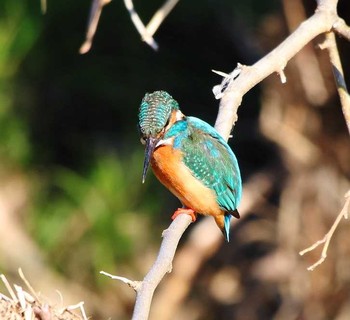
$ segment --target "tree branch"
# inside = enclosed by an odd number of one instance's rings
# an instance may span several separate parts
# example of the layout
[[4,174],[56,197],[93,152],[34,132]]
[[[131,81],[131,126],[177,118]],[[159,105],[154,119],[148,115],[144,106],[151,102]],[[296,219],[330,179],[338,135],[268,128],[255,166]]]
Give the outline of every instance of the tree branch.
[[172,263],[178,243],[184,232],[192,221],[191,217],[186,214],[179,214],[170,225],[168,229],[163,232],[163,239],[157,259],[148,273],[142,281],[141,289],[137,291],[136,301],[132,320],[139,320],[148,319],[151,303],[154,291],[166,273],[172,272]]
[[147,33],[152,36],[153,36],[162,23],[163,21],[166,17],[173,9],[178,2],[180,0],[167,0],[160,9],[158,9],[156,13],[155,13],[146,27]]
[[345,22],[343,19],[339,18],[339,20],[334,24],[333,25],[333,29],[336,33],[350,41],[350,28]]
[[320,0],[314,15],[305,21],[288,37],[278,46],[268,54],[251,66],[240,66],[242,70],[238,77],[228,83],[226,88],[222,88],[223,95],[220,102],[219,112],[215,126],[220,132],[223,137],[227,139],[229,136],[233,126],[237,120],[237,111],[245,94],[257,84],[270,75],[275,72],[281,75],[289,60],[295,56],[303,47],[317,36],[321,34],[329,31],[342,20],[337,16],[336,9],[337,1],[331,0]]
[[[155,50],[158,50],[158,45],[154,39],[153,36],[162,23],[166,17],[173,9],[179,0],[168,0],[164,3],[162,7],[158,9],[151,19],[147,26],[144,25],[141,19],[137,13],[134,7],[132,0],[124,0],[125,7],[126,7],[130,15],[132,21],[134,25],[144,41]],[[84,43],[80,46],[79,53],[84,54],[88,52],[91,48],[103,7],[112,0],[93,0],[91,6],[88,24]],[[45,13],[46,11],[46,1],[41,0],[42,12]]]
[[93,0],[91,6],[88,25],[86,33],[85,41],[84,42],[81,46],[79,50],[79,54],[84,54],[88,52],[90,49],[92,45],[93,39],[97,29],[98,24],[102,11],[103,7],[111,1],[112,0]]
[[151,34],[149,34],[147,30],[136,11],[135,12],[134,6],[132,0],[124,0],[124,3],[126,7],[129,12],[131,19],[134,25],[141,36],[143,41],[144,41],[155,50],[158,50],[158,45],[154,39],[153,38]]

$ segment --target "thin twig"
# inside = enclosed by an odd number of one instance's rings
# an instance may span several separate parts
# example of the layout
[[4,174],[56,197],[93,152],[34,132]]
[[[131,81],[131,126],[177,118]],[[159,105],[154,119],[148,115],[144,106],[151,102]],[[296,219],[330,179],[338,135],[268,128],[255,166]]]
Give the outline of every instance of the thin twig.
[[284,84],[287,82],[287,78],[283,69],[281,69],[278,73],[278,74],[280,77],[281,83]]
[[92,3],[90,11],[89,20],[87,29],[86,36],[84,43],[80,46],[79,52],[80,54],[84,54],[88,52],[90,49],[92,45],[93,39],[96,32],[99,20],[101,15],[102,9],[105,5],[112,1],[110,0],[93,0]]
[[35,300],[39,302],[41,301],[40,299],[33,288],[30,284],[29,282],[24,275],[24,274],[21,268],[19,268],[18,271],[20,277],[27,287],[31,293],[31,294],[35,299]]
[[164,20],[168,14],[172,11],[175,6],[179,1],[180,0],[167,0],[163,5],[162,7],[158,9],[156,13],[155,13],[146,27],[147,33],[151,36],[153,36]]
[[8,281],[4,274],[2,274],[1,273],[0,278],[3,282],[7,289],[10,294],[11,297],[13,301],[18,302],[18,301],[17,297]]
[[69,312],[76,309],[79,309],[82,315],[83,319],[84,320],[88,320],[84,307],[84,302],[82,301],[74,305],[71,305],[65,308],[65,310],[69,311]]
[[124,3],[130,15],[132,21],[137,30],[141,36],[143,41],[144,41],[155,50],[158,50],[158,45],[152,36],[152,35],[149,34],[147,30],[136,11],[135,10],[132,0],[124,0]]
[[129,278],[113,275],[104,271],[100,271],[100,274],[102,274],[109,277],[114,280],[118,280],[123,282],[128,285],[128,286],[132,288],[137,292],[141,286],[141,282],[139,281],[135,281],[128,279]]
[[350,189],[345,195],[346,200],[342,209],[338,215],[332,226],[328,232],[326,234],[323,239],[319,240],[309,247],[299,252],[301,256],[308,252],[312,251],[320,245],[324,243],[320,259],[315,263],[307,268],[307,270],[312,271],[318,266],[322,263],[323,263],[327,256],[327,253],[329,245],[334,233],[340,222],[342,218],[348,219],[350,203]]

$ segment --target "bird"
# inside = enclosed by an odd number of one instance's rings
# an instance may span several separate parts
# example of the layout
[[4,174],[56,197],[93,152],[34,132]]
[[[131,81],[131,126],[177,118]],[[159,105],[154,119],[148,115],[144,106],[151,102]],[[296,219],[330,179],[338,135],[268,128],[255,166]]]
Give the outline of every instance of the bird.
[[179,199],[183,207],[176,210],[172,217],[174,219],[181,213],[189,214],[194,222],[198,214],[212,216],[224,236],[226,241],[229,242],[230,232],[230,221],[232,217],[241,218],[237,208],[241,199],[242,189],[242,184],[239,166],[235,155],[229,146],[219,133],[209,124],[198,118],[184,115],[179,108],[179,103],[168,93],[162,90],[151,93],[146,93],[141,102],[138,114],[138,124],[141,141],[145,146],[145,151],[142,176],[142,183],[145,182],[147,172],[150,165],[156,177],[173,194]]

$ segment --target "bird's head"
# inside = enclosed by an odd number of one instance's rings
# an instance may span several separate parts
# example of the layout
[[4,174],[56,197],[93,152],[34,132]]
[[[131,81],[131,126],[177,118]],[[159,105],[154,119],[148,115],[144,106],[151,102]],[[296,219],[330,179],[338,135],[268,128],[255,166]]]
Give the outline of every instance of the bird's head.
[[144,163],[142,181],[144,182],[152,154],[156,147],[162,144],[162,139],[167,131],[176,121],[180,120],[183,116],[175,99],[165,91],[156,91],[152,93],[146,93],[141,103],[138,116],[139,120],[138,121],[141,137],[141,142],[146,145]]

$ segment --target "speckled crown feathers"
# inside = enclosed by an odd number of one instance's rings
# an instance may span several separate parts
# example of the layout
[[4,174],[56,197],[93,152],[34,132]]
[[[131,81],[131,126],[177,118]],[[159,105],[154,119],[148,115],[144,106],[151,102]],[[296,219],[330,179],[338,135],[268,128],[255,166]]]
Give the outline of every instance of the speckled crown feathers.
[[171,95],[164,91],[156,91],[152,93],[146,93],[141,103],[139,111],[139,126],[142,134],[148,136],[155,136],[160,133],[163,128],[166,124],[173,110],[178,110],[179,106],[176,100],[173,99]]

